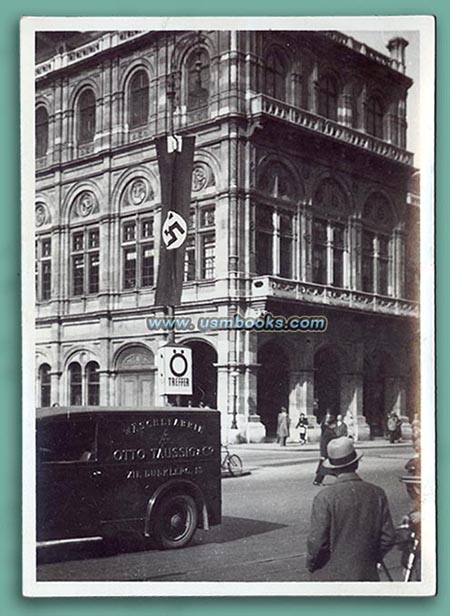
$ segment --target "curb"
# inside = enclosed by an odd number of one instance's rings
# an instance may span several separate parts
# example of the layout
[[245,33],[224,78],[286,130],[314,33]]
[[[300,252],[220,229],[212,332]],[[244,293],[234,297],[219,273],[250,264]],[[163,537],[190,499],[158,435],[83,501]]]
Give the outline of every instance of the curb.
[[232,475],[231,473],[227,472],[222,472],[221,477],[221,479],[230,478],[236,478],[236,479],[241,477],[248,476],[252,474],[251,471],[247,470],[249,471],[243,471],[241,474],[237,475]]
[[[230,448],[238,450],[243,450],[247,449],[251,451],[277,451],[281,453],[298,452],[316,452],[320,449],[318,443],[313,446],[303,446],[295,444],[287,444],[284,448],[275,443],[242,443],[240,444],[236,444],[228,445]],[[393,444],[385,442],[387,443],[365,442],[355,442],[355,449],[389,449],[412,448],[412,442],[404,442]]]

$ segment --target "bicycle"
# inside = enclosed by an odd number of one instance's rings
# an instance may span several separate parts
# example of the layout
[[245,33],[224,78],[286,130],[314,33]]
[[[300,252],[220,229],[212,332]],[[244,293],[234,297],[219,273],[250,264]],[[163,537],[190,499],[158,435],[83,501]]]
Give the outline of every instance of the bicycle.
[[222,459],[221,466],[222,470],[228,471],[232,476],[240,476],[243,472],[243,463],[240,457],[236,454],[230,453],[229,449],[227,445],[222,445],[221,448],[225,453]]

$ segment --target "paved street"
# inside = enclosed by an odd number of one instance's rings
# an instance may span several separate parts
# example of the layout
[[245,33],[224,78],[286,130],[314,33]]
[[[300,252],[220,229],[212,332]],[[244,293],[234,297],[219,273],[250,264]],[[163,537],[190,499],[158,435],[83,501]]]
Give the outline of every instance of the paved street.
[[[242,445],[231,448],[240,455],[249,474],[241,477],[223,478],[223,524],[207,532],[198,530],[190,547],[177,551],[144,551],[138,543],[131,541],[124,545],[121,554],[105,555],[100,543],[44,548],[39,555],[38,580],[97,580],[222,581],[307,581],[309,575],[304,566],[307,536],[312,498],[319,488],[311,485],[317,460],[317,446],[300,447],[292,445],[282,449],[276,445]],[[360,464],[360,473],[362,477],[383,487],[387,493],[395,523],[399,523],[409,504],[405,488],[398,482],[405,463],[412,455],[412,449],[404,444],[393,446],[370,443],[364,448],[365,454]],[[385,561],[394,579],[400,579],[400,553],[395,548]]]

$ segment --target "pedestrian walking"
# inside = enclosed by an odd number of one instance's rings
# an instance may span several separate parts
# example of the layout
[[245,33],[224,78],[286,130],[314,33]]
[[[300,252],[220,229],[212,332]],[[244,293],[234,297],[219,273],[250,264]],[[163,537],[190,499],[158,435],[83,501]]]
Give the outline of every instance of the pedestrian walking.
[[340,413],[336,417],[336,424],[335,433],[337,438],[343,436],[348,436],[348,428],[346,423],[344,422],[343,417]]
[[296,428],[299,429],[299,441],[301,445],[302,445],[306,444],[307,440],[307,436],[308,420],[304,413],[300,413],[299,419]]
[[287,438],[289,435],[290,418],[289,418],[286,407],[281,407],[280,413],[278,414],[277,425],[277,435],[280,446],[285,446]]
[[400,442],[401,438],[401,420],[395,412],[392,412],[388,417],[386,426],[387,428],[388,436],[390,443]]
[[320,457],[313,483],[318,486],[322,484],[326,474],[326,470],[323,465],[323,463],[327,456],[327,447],[329,442],[336,437],[336,431],[335,433],[336,424],[335,420],[328,408],[321,424],[320,449]]
[[324,464],[328,471],[336,476],[335,483],[321,490],[313,500],[310,529],[307,542],[307,554],[306,565],[313,581],[379,581],[377,566],[395,543],[395,532],[385,492],[379,487],[363,480],[356,472],[362,454],[355,451],[352,438],[340,437],[330,441],[327,450],[327,459]]

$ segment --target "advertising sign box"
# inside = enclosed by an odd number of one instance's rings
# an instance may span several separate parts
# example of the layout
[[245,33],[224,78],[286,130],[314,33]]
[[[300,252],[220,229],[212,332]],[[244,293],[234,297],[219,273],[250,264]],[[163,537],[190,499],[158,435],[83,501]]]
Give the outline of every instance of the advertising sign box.
[[170,344],[160,348],[158,354],[158,369],[159,391],[160,395],[192,395],[192,351],[189,347],[175,344]]
[[61,407],[49,409],[38,409],[37,424],[37,541],[114,535],[120,531],[132,529],[161,548],[180,548],[190,541],[197,527],[206,529],[221,522],[220,413],[216,411],[165,408],[146,410],[94,407]]

